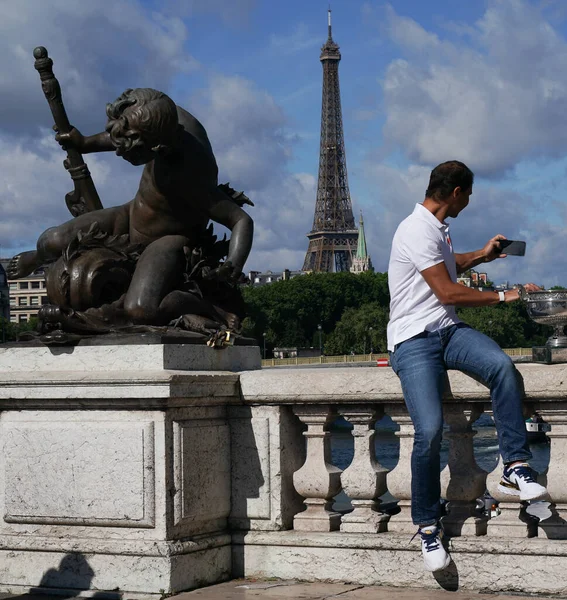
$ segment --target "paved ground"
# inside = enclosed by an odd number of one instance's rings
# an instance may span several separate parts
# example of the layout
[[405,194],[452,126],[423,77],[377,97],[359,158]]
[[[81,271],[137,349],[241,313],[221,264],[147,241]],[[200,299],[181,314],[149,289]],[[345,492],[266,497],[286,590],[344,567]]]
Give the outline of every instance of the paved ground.
[[[520,600],[528,596],[523,595],[479,594],[472,592],[416,589],[360,586],[355,585],[306,583],[290,581],[250,581],[238,580],[172,596],[167,600],[250,600],[254,599],[265,600],[291,599],[296,600],[462,600]],[[88,600],[88,596],[74,597],[69,595],[57,596],[38,594],[4,594],[0,594],[0,600]],[[540,600],[559,600],[566,597],[530,596],[528,597]],[[105,600],[105,595],[95,593],[91,598]],[[123,600],[127,600],[129,596],[125,594]]]
[[[372,587],[338,584],[310,584],[278,581],[268,582],[235,581],[174,596],[171,600],[249,600],[253,599],[268,600],[286,599],[303,600],[409,600],[465,600],[520,600],[521,596],[517,596],[489,594],[478,594],[470,592],[453,592],[441,590],[433,590],[398,588]],[[553,600],[537,596],[540,600]]]

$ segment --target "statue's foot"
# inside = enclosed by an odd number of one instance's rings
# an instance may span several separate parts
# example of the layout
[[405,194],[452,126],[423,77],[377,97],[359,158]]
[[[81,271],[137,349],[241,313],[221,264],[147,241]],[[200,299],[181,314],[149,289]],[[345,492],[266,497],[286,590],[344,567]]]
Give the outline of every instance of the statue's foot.
[[177,326],[181,326],[186,330],[207,335],[210,335],[218,331],[221,326],[219,323],[200,315],[186,314],[175,322]]
[[37,251],[27,251],[16,255],[8,262],[7,273],[8,279],[18,279],[29,275],[40,266],[37,262]]
[[215,309],[220,316],[226,324],[227,328],[232,331],[237,333],[240,329],[240,321],[239,317],[235,314],[229,312],[222,309],[215,305]]

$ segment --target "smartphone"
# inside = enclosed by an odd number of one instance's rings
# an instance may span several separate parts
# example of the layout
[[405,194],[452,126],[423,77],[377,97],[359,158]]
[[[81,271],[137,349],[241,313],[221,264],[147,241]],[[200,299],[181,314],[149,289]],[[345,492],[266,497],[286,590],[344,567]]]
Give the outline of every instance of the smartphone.
[[524,241],[519,241],[504,239],[506,240],[499,240],[501,252],[507,255],[521,256],[525,256],[526,242]]

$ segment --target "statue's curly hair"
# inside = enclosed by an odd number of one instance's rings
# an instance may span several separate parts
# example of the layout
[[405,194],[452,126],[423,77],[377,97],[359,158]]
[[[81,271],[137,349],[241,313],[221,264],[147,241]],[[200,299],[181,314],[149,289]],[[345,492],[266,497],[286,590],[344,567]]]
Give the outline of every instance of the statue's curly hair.
[[150,88],[128,89],[112,103],[107,104],[106,109],[108,119],[105,130],[110,134],[111,143],[115,146],[117,155],[121,156],[126,152],[141,144],[149,145],[155,152],[167,148],[172,142],[179,127],[176,105],[166,94]]

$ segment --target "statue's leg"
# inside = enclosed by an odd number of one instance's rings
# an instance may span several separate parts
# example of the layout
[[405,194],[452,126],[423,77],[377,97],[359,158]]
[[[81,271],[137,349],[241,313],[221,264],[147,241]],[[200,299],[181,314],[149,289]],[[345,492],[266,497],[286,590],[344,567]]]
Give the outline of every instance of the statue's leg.
[[195,314],[212,319],[216,322],[222,321],[218,313],[210,303],[196,295],[175,289],[181,284],[186,265],[184,247],[190,245],[187,237],[174,235],[161,238],[151,243],[144,251],[138,261],[134,274],[124,301],[124,308],[134,323],[157,325],[164,325],[185,314]]
[[59,226],[50,228],[41,234],[38,240],[36,250],[24,252],[17,255],[10,261],[7,271],[8,279],[15,279],[27,276],[42,265],[57,259],[79,231],[87,231],[95,221],[102,231],[115,235],[129,233],[129,209],[130,203],[120,206],[86,213],[68,221]]

